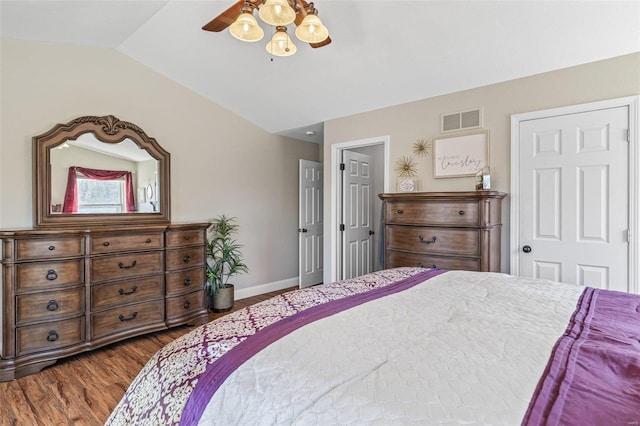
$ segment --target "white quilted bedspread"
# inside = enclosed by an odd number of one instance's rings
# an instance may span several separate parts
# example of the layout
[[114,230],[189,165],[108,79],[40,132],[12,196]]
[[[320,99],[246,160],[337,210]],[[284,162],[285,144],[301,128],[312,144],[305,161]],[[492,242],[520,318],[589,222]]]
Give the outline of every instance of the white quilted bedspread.
[[373,301],[308,325],[273,343],[244,364],[229,377],[212,398],[199,424],[235,425],[290,424],[302,425],[369,424],[393,425],[398,424],[492,424],[519,425],[556,340],[564,332],[583,288],[578,286],[523,279],[501,274],[483,274],[455,271],[438,276],[408,290]]

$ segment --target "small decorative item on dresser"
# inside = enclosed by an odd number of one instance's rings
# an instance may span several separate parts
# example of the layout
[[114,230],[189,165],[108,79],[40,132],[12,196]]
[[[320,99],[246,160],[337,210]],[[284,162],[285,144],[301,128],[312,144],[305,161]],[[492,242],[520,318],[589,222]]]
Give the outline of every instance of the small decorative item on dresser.
[[416,177],[410,176],[412,177],[397,177],[397,192],[417,192],[419,189],[419,182]]
[[476,174],[476,191],[487,190],[491,190],[490,171],[489,166],[485,167]]
[[210,225],[207,231],[207,262],[206,266],[209,289],[209,309],[215,312],[225,312],[232,309],[234,302],[234,286],[227,282],[231,276],[248,272],[248,268],[242,259],[241,246],[233,237],[240,230],[235,218],[223,214],[210,221]]

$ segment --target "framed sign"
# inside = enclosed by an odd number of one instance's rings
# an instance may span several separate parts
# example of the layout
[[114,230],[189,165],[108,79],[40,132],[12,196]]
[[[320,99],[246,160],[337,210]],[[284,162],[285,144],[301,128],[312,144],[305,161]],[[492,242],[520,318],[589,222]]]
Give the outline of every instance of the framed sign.
[[433,168],[434,178],[446,178],[453,177],[474,176],[481,170],[489,165],[489,152],[488,148],[489,140],[489,133],[486,129],[479,132],[469,133],[461,135],[448,135],[435,138],[433,142]]

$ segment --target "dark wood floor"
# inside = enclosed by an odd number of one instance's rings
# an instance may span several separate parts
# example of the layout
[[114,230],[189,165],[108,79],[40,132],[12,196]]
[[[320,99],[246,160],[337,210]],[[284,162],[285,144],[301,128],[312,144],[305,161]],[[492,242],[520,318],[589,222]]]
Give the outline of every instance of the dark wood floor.
[[[121,398],[129,385],[147,361],[155,352],[168,343],[193,329],[189,325],[130,339],[87,353],[61,360],[54,365],[43,370],[39,373],[9,382],[0,383],[0,425],[41,425],[45,426],[60,425],[103,425],[110,413]],[[295,289],[290,288],[280,291],[273,292],[236,301],[232,311],[240,309],[278,294]],[[210,314],[208,319],[212,320],[226,314]]]

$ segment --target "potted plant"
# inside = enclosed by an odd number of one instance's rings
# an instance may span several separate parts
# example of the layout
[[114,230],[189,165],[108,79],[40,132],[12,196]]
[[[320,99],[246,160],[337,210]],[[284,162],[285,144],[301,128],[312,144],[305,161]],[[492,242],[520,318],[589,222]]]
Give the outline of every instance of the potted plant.
[[234,301],[234,286],[228,282],[232,276],[248,272],[248,268],[242,258],[241,246],[234,237],[240,230],[235,218],[223,214],[211,220],[207,232],[207,241],[206,250],[207,258],[206,267],[209,289],[209,309],[215,312],[225,312],[232,309]]

